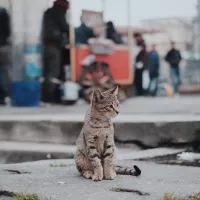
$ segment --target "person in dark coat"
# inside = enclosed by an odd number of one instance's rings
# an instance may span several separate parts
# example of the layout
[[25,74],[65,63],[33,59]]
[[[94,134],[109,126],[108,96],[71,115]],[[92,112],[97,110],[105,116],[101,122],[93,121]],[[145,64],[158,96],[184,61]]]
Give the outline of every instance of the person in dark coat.
[[6,97],[9,97],[10,95],[10,85],[11,81],[9,77],[9,72],[11,65],[11,55],[9,42],[9,38],[11,34],[10,23],[10,17],[6,9],[1,7],[0,8],[0,105],[4,105],[6,103],[5,101]]
[[86,44],[86,45],[88,44],[88,40],[91,38],[95,38],[96,37],[92,28],[89,27],[84,23],[82,15],[80,19],[81,21],[81,25],[77,28],[75,30],[75,38],[76,44]]
[[175,46],[175,42],[171,42],[171,49],[167,54],[165,58],[166,62],[168,62],[170,66],[170,68],[171,78],[174,89],[175,94],[178,95],[179,93],[179,87],[181,84],[180,67],[181,66],[179,66],[182,59],[181,53],[180,52]]
[[114,26],[113,22],[110,21],[106,23],[106,38],[111,40],[116,44],[123,44],[123,42],[120,35],[118,34]]
[[69,4],[67,0],[55,0],[53,7],[45,11],[43,18],[43,31],[42,35],[43,49],[43,58],[44,74],[44,78],[42,98],[43,102],[54,103],[59,103],[60,99],[59,86],[52,82],[52,78],[64,81],[65,76],[64,75],[65,73],[62,56],[65,50],[66,52],[65,45],[69,44],[69,25],[66,20],[66,13],[69,7]]
[[[154,45],[156,44],[152,45],[152,48],[148,55],[149,67],[149,76],[150,80],[148,89],[152,94],[153,96],[157,96],[156,95],[158,88],[159,71],[160,67],[160,58],[159,54],[156,49],[156,45]],[[154,85],[153,90],[152,89],[152,85]]]
[[135,33],[134,35],[136,42],[137,46],[140,48],[139,52],[136,56],[135,61],[135,80],[136,94],[137,96],[141,96],[144,95],[143,82],[143,72],[146,67],[148,61],[148,57],[146,49],[146,45],[144,40],[141,34],[139,33]]

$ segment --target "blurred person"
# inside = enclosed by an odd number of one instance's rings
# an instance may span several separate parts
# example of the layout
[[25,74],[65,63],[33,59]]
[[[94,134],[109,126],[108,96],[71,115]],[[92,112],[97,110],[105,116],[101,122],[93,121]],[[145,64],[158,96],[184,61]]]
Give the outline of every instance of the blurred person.
[[148,61],[148,57],[146,49],[146,45],[144,40],[141,34],[139,33],[135,33],[134,36],[137,45],[139,49],[137,55],[136,53],[135,64],[135,79],[136,95],[138,96],[142,96],[144,95],[143,82],[143,73],[146,67]]
[[[52,79],[64,81],[65,77],[65,72],[64,65],[67,61],[64,59],[64,55],[66,52],[66,57],[70,58],[69,54],[69,50],[67,51],[65,47],[69,42],[69,25],[67,22],[66,17],[67,11],[69,7],[69,2],[66,0],[56,0],[53,5],[53,7],[46,10],[43,17],[43,32],[42,37],[43,47],[43,54],[44,76],[43,91],[42,98],[43,102],[50,103],[60,103],[60,94],[59,85],[53,83]],[[66,50],[68,53],[67,55]]]
[[174,88],[174,91],[175,95],[179,95],[179,87],[181,84],[180,67],[181,66],[179,66],[182,59],[180,51],[176,48],[176,46],[175,42],[171,42],[171,48],[167,54],[165,58],[166,62],[169,63],[170,67],[171,80]]
[[106,23],[106,38],[111,40],[116,44],[123,44],[123,42],[120,35],[116,30],[114,25],[113,22],[110,21]]
[[2,105],[6,104],[5,99],[10,96],[10,92],[9,89],[10,87],[9,70],[11,64],[10,51],[9,38],[11,34],[10,23],[10,17],[6,9],[1,7],[0,8],[0,105]]
[[[152,45],[152,49],[151,50],[148,54],[149,68],[149,76],[150,80],[148,90],[148,91],[153,93],[151,94],[154,96],[156,96],[158,87],[159,74],[160,64],[160,58],[159,54],[156,49],[156,45],[154,45],[156,44]],[[152,90],[152,85],[154,86]]]
[[93,29],[88,26],[84,23],[83,16],[81,16],[80,21],[81,21],[81,25],[77,28],[75,30],[75,36],[76,44],[86,44],[86,45],[88,44],[88,40],[91,38],[95,38],[96,37],[94,32]]

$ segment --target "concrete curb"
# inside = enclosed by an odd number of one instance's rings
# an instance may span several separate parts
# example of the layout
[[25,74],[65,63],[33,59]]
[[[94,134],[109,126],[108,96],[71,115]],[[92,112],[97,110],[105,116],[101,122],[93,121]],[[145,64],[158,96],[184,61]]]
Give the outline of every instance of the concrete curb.
[[[55,159],[73,159],[76,151],[76,146],[48,144],[40,143],[34,143],[12,142],[1,142],[0,140],[0,164],[7,163],[19,163],[23,162],[40,160]],[[160,148],[146,150],[142,150],[144,151],[128,148],[117,148],[117,160],[130,160],[144,158],[151,158],[156,156],[160,156],[173,154],[181,152],[182,152],[186,149]]]
[[[136,114],[130,114],[132,115],[124,114],[120,114],[120,115],[116,117],[113,121],[116,123],[160,123],[181,122],[200,122],[200,115],[188,114]],[[0,115],[0,122],[42,122],[40,121],[49,122],[83,122],[84,120],[84,114],[60,114],[56,113],[52,115],[52,114],[35,113],[33,114],[22,114],[5,115],[7,114]]]
[[[138,116],[130,115],[120,115],[115,121],[115,138],[117,142],[130,143],[136,143],[146,147],[156,147],[172,143],[174,144],[191,143],[200,143],[200,116],[183,116],[175,115],[171,116],[165,115],[166,116],[158,115],[136,115]],[[50,117],[41,115],[39,116],[24,115],[22,116],[13,116],[9,118],[0,117],[0,140],[5,141],[11,141],[32,142],[74,145],[83,125],[83,116],[75,115],[66,117],[66,115],[61,115]]]

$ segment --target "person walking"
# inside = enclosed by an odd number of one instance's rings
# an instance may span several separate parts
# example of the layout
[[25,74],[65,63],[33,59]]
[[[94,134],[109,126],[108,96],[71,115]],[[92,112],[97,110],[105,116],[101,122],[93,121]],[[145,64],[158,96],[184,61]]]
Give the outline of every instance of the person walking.
[[[156,49],[156,45],[154,44],[153,46],[152,44],[152,48],[148,55],[149,59],[149,76],[150,80],[148,90],[152,95],[152,96],[156,96],[158,88],[159,75],[160,63],[160,58],[159,54]],[[153,84],[153,88],[152,86]]]
[[176,46],[175,42],[171,42],[171,48],[167,54],[165,58],[166,62],[169,63],[170,67],[171,80],[173,85],[175,96],[179,95],[179,87],[181,84],[180,67],[180,63],[182,59],[180,51],[176,48]]

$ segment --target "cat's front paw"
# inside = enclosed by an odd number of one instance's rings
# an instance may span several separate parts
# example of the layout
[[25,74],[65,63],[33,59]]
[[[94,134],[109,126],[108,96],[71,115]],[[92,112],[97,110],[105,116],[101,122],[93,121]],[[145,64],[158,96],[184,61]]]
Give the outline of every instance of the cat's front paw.
[[87,179],[91,179],[93,176],[93,172],[91,171],[85,171],[83,174],[83,176]]
[[95,171],[93,176],[92,179],[94,181],[102,181],[103,179],[103,168],[98,169],[100,170]]
[[109,172],[106,172],[104,176],[106,180],[114,180],[116,177],[117,176],[115,171],[113,170]]

